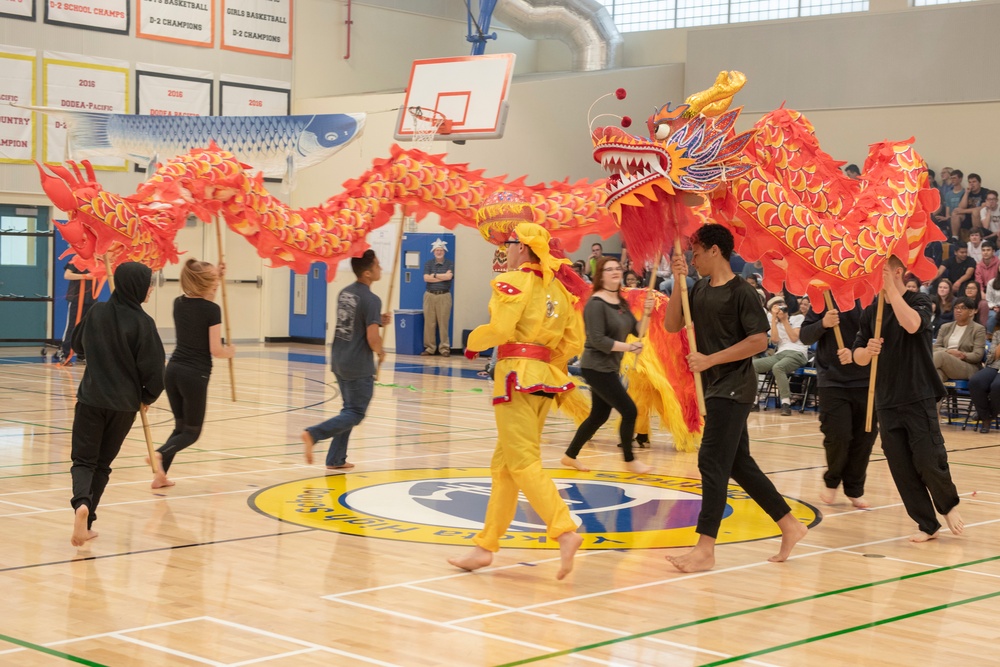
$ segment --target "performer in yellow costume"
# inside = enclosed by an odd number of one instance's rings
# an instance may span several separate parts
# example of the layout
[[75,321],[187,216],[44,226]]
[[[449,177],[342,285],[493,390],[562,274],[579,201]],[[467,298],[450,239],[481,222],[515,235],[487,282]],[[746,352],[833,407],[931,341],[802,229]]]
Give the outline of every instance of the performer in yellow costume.
[[463,556],[448,559],[452,565],[470,571],[489,565],[517,511],[519,492],[523,492],[533,509],[546,522],[548,538],[560,545],[560,566],[556,579],[563,579],[572,569],[574,556],[582,542],[568,509],[551,478],[543,471],[540,454],[541,434],[552,400],[562,401],[575,386],[567,372],[567,362],[582,351],[584,336],[582,321],[573,306],[577,300],[554,275],[568,259],[554,259],[549,248],[550,234],[538,224],[521,222],[506,242],[508,271],[493,279],[489,323],[476,328],[469,337],[466,356],[496,346],[498,350],[493,400],[498,432],[497,446],[491,463],[492,487],[483,529],[474,537],[475,547]]

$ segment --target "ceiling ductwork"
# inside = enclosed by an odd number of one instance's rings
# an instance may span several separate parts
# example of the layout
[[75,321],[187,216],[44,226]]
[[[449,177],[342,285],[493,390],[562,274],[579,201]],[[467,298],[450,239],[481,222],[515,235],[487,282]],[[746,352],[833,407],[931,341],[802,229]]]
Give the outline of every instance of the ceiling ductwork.
[[572,53],[572,70],[577,71],[597,71],[620,67],[623,40],[609,13],[603,5],[595,0],[497,0],[493,16],[524,36],[531,39],[555,39],[567,43]]

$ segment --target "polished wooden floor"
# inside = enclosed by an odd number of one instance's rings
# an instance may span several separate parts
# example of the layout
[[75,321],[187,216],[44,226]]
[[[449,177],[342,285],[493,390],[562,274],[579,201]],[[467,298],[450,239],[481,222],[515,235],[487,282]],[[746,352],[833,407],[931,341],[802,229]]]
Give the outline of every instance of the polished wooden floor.
[[[772,411],[751,415],[752,452],[783,494],[822,509],[822,518],[784,565],[766,562],[777,547],[774,538],[721,545],[715,571],[691,575],[672,573],[664,562],[666,550],[631,548],[582,551],[568,580],[556,582],[556,552],[539,549],[503,549],[490,568],[471,574],[456,571],[444,561],[459,548],[338,533],[283,522],[250,508],[248,498],[265,487],[306,479],[324,480],[323,466],[304,466],[298,432],[338,411],[340,402],[320,348],[243,345],[235,365],[240,400],[230,402],[227,374],[219,366],[211,384],[207,423],[199,443],[178,455],[171,473],[176,487],[152,491],[140,427],[134,428],[118,459],[95,526],[101,534],[83,549],[71,548],[69,452],[75,390],[83,370],[38,363],[36,351],[0,351],[0,620],[0,665],[266,665],[270,667],[322,665],[719,665],[997,665],[1000,627],[1000,437],[943,426],[967,530],[916,545],[905,539],[915,528],[905,515],[877,445],[870,464],[867,495],[872,511],[854,511],[846,502],[823,507],[817,497],[825,462],[815,412],[782,417]],[[367,418],[352,439],[348,458],[357,465],[350,476],[391,470],[488,467],[495,434],[486,382],[470,372],[482,368],[462,359],[390,357]],[[674,453],[664,433],[656,433],[652,449],[638,454],[661,474],[697,478],[695,455]],[[621,472],[616,433],[608,425],[584,452],[588,466]],[[545,431],[543,459],[553,470],[574,429],[567,420],[553,415]],[[162,443],[172,428],[165,396],[150,412],[155,443]]]

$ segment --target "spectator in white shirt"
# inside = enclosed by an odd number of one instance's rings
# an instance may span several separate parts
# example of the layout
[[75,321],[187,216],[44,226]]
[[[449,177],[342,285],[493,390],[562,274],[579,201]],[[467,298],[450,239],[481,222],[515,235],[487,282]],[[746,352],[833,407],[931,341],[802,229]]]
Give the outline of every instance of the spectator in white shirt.
[[778,389],[782,416],[791,416],[789,375],[799,368],[806,365],[808,347],[799,341],[799,332],[805,316],[797,312],[790,316],[783,297],[777,296],[767,302],[768,319],[770,324],[770,341],[777,349],[774,355],[753,360],[754,369],[759,374],[771,371]]

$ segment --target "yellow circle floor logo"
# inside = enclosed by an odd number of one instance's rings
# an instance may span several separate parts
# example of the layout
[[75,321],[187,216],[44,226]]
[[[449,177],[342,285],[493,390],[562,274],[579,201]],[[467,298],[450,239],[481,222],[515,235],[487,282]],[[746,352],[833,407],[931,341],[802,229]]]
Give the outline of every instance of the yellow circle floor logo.
[[[248,501],[251,507],[266,515],[301,526],[360,536],[446,545],[468,545],[482,526],[491,485],[489,468],[448,468],[380,471],[313,478],[272,486],[255,493]],[[587,472],[548,470],[580,528],[586,549],[664,548],[694,545],[697,539],[695,528],[701,504],[701,481],[681,477],[597,471]],[[776,525],[742,489],[731,484],[718,538],[721,544],[777,537],[780,533]],[[502,543],[510,548],[554,548],[558,545],[546,539],[544,524],[522,495],[516,515]],[[794,516],[802,523],[811,527],[821,520],[816,509],[800,501],[786,498]]]

